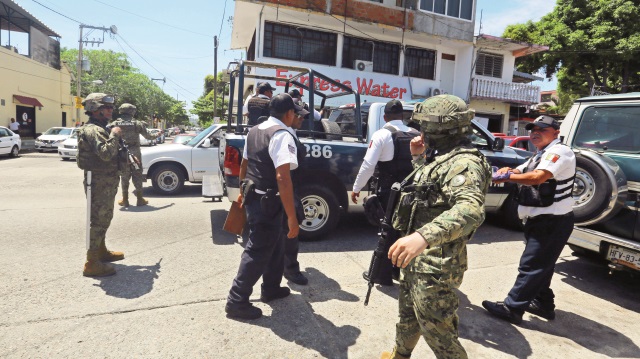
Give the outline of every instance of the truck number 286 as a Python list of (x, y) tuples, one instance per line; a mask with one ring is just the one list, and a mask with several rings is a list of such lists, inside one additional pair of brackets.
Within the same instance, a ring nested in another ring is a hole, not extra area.
[(323, 146), (319, 145), (311, 145), (305, 144), (305, 145), (307, 152), (307, 156), (305, 157), (311, 157), (318, 158), (322, 157), (326, 158), (330, 158), (332, 157), (332, 153), (331, 146), (327, 145)]

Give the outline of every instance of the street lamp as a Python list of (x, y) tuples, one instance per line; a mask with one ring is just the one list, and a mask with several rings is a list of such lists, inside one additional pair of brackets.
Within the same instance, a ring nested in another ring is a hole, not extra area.
[[(152, 81), (162, 81), (163, 83), (163, 88), (166, 81), (166, 77), (165, 77), (160, 79), (161, 78), (155, 79), (157, 78), (151, 78)], [(160, 124), (160, 129), (165, 130), (166, 125), (165, 127), (163, 124)], [(152, 115), (152, 124), (154, 117), (152, 113)]]

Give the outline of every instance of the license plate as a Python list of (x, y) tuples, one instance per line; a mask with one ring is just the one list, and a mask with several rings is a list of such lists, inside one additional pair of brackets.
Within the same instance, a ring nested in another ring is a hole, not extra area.
[(612, 262), (627, 266), (632, 268), (640, 270), (640, 253), (630, 249), (613, 245), (610, 245), (609, 250), (607, 256)]
[(52, 145), (50, 144), (45, 144), (45, 147), (52, 147)]

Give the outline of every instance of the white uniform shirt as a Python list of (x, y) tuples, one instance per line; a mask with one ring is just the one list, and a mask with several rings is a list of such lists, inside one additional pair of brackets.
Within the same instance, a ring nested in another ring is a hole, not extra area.
[(14, 132), (18, 131), (19, 129), (20, 124), (16, 121), (9, 124), (9, 129)]
[[(359, 193), (373, 174), (376, 166), (379, 161), (389, 161), (393, 159), (394, 155), (394, 148), (392, 134), (389, 130), (382, 128), (377, 131), (373, 134), (363, 162), (361, 166), (353, 187), (353, 192)], [(417, 137), (420, 134), (414, 129), (404, 124), (402, 120), (393, 120), (388, 122), (385, 126), (390, 125), (398, 131), (403, 132), (415, 131)]]
[[(257, 126), (259, 129), (264, 130), (274, 126), (279, 126), (287, 130), (289, 133), (283, 131), (279, 131), (274, 134), (269, 143), (269, 154), (274, 164), (275, 168), (288, 163), (290, 166), (290, 170), (294, 170), (298, 167), (297, 156), (297, 149), (295, 141), (291, 135), (295, 136), (294, 130), (283, 123), (278, 119), (274, 117), (270, 117), (265, 121)], [(243, 152), (243, 158), (248, 160), (247, 148), (246, 143)]]
[[(561, 144), (559, 139), (554, 139), (546, 148), (542, 150), (540, 162), (535, 169), (542, 170), (546, 170), (552, 173), (554, 179), (560, 181), (568, 179), (574, 176), (576, 171), (576, 161), (574, 152), (567, 146)], [(532, 217), (544, 214), (561, 215), (569, 213), (573, 210), (574, 199), (571, 196), (555, 203), (548, 207), (531, 207), (519, 205), (518, 210), (519, 218)], [(539, 150), (532, 158), (516, 168), (516, 169), (523, 173), (530, 161), (535, 161), (536, 157), (540, 152)], [(573, 186), (573, 181), (569, 183), (558, 185), (556, 190), (561, 190)], [(569, 189), (559, 195), (563, 195), (572, 191)]]

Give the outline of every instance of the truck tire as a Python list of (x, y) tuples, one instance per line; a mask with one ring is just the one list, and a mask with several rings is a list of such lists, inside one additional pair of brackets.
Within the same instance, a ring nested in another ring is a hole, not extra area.
[(163, 164), (153, 171), (152, 184), (154, 189), (158, 192), (164, 195), (173, 195), (182, 191), (184, 185), (185, 179), (183, 172), (176, 165), (168, 164)]
[(573, 189), (573, 196), (575, 203), (573, 208), (575, 217), (575, 224), (589, 221), (601, 215), (604, 211), (608, 209), (611, 195), (613, 188), (613, 184), (609, 181), (604, 169), (588, 158), (578, 154), (576, 157), (576, 176)]
[(323, 129), (323, 130), (326, 134), (326, 139), (331, 140), (342, 140), (342, 132), (340, 127), (337, 123), (330, 121), (327, 119), (322, 119), (321, 122)]
[(300, 234), (299, 236), (301, 240), (315, 240), (327, 234), (337, 226), (340, 215), (340, 208), (335, 195), (329, 189), (316, 185), (304, 185), (297, 192), (301, 199), (305, 215), (300, 227)]

